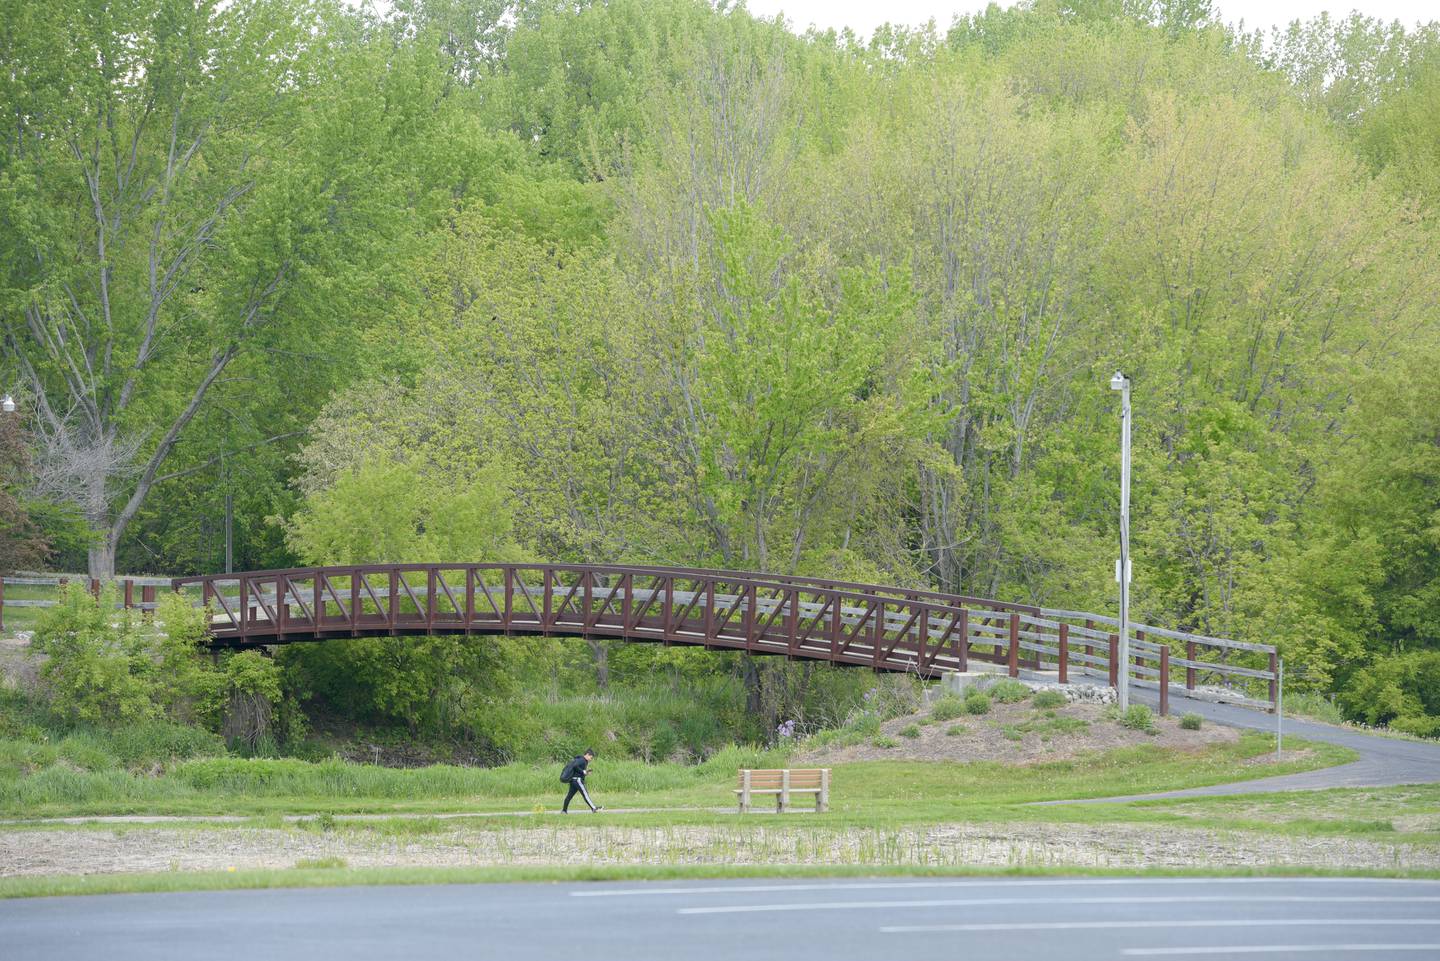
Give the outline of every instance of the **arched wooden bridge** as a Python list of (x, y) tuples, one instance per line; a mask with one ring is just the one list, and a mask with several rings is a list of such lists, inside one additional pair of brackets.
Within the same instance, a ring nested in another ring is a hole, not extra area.
[[(1116, 621), (1100, 615), (1048, 609), (981, 598), (874, 585), (756, 573), (661, 567), (548, 564), (395, 564), (291, 569), (175, 579), (171, 585), (211, 608), (212, 644), (222, 647), (248, 647), (348, 637), (432, 634), (612, 637), (634, 642), (689, 645), (858, 666), (929, 677), (969, 669), (972, 659), (1004, 664), (1013, 676), (1022, 667), (1057, 671), (1061, 683), (1077, 672), (1118, 682)], [(1132, 676), (1173, 681), (1176, 669), (1184, 670), (1185, 690), (1195, 691), (1197, 671), (1269, 682), (1270, 702), (1275, 701), (1275, 648), (1135, 624)], [(1242, 666), (1232, 655), (1249, 652), (1253, 666)], [(1168, 699), (1169, 682), (1160, 691)]]

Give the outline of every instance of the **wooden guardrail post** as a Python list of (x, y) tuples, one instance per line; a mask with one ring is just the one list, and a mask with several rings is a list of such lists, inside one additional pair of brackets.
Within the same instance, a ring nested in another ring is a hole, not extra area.
[(141, 602), (145, 612), (152, 616), (154, 613), (154, 605), (156, 598), (155, 586), (147, 584), (141, 586)]
[(0, 631), (3, 631), (4, 627), (3, 617), (4, 599), (4, 581), (3, 577), (0, 577)]
[(1094, 629), (1094, 621), (1091, 619), (1086, 619), (1085, 622), (1086, 635), (1085, 654), (1090, 657), (1094, 657), (1094, 648), (1091, 642), (1091, 633)]
[(1113, 633), (1109, 635), (1109, 685), (1118, 690), (1119, 682), (1119, 639), (1118, 634)]
[(1187, 665), (1186, 670), (1186, 683), (1187, 691), (1193, 692), (1195, 688), (1196, 678), (1196, 671), (1193, 665), (1196, 659), (1196, 646), (1194, 641), (1186, 641), (1186, 658), (1191, 664)]
[(1167, 716), (1169, 712), (1169, 646), (1167, 642), (1160, 647), (1159, 701), (1160, 715)]
[(126, 578), (123, 582), (123, 606), (127, 611), (133, 607), (133, 591), (134, 583), (132, 579)]
[(1018, 677), (1019, 671), (1019, 611), (1012, 611), (1010, 616), (1009, 629), (1008, 673), (1011, 678)]
[(1058, 644), (1058, 683), (1063, 684), (1068, 683), (1069, 629), (1068, 623), (1062, 621), (1059, 625)]

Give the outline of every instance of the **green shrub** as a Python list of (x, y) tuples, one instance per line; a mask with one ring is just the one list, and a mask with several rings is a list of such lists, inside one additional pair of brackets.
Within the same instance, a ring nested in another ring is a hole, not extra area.
[(959, 697), (952, 694), (947, 694), (936, 700), (930, 712), (930, 719), (935, 722), (949, 721), (962, 716), (965, 712), (964, 701)]
[(1007, 678), (992, 685), (988, 690), (992, 699), (1000, 703), (1017, 703), (1030, 697), (1032, 690), (1026, 685), (1016, 680)]
[(916, 724), (912, 723), (904, 727), (898, 732), (900, 736), (911, 739), (915, 739), (921, 736), (920, 727)]
[(1348, 717), (1373, 725), (1387, 725), (1413, 733), (1424, 731), (1440, 734), (1440, 650), (1414, 652), (1382, 659), (1358, 671), (1339, 697), (1341, 705)]
[(867, 711), (858, 715), (847, 727), (854, 733), (863, 737), (872, 737), (880, 734), (881, 728), (881, 720), (878, 715)]
[(1311, 692), (1301, 692), (1297, 693), (1286, 691), (1284, 696), (1283, 709), (1286, 715), (1302, 716), (1333, 724), (1341, 724), (1346, 718), (1339, 707), (1329, 699), (1319, 693)]
[(1119, 723), (1126, 728), (1147, 733), (1155, 733), (1154, 716), (1150, 708), (1142, 704), (1133, 704), (1123, 712), (1119, 719)]
[(1428, 715), (1409, 715), (1396, 718), (1389, 723), (1388, 727), (1392, 730), (1421, 737), (1430, 738), (1440, 737), (1440, 716)]
[(1045, 709), (1058, 708), (1064, 706), (1067, 702), (1065, 695), (1058, 691), (1045, 690), (1036, 692), (1033, 698), (1033, 704), (1036, 708)]
[(991, 708), (991, 698), (983, 691), (973, 691), (964, 699), (964, 707), (967, 714), (974, 715), (982, 715), (988, 713)]
[(1018, 727), (1011, 725), (1007, 725), (1002, 732), (1003, 736), (1008, 740), (1017, 742), (1023, 740), (1023, 732)]
[(1191, 712), (1183, 715), (1179, 722), (1180, 727), (1185, 730), (1197, 731), (1201, 729), (1203, 721), (1201, 714)]
[(882, 735), (874, 738), (872, 742), (873, 746), (883, 749), (892, 749), (898, 746), (898, 742), (887, 736)]
[(962, 724), (955, 724), (946, 729), (945, 734), (947, 736), (958, 736), (968, 732), (968, 728)]

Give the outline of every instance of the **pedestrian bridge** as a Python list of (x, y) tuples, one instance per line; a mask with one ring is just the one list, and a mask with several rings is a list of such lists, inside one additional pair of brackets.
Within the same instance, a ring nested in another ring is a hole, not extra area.
[[(340, 638), (434, 634), (603, 637), (666, 645), (687, 645), (909, 673), (925, 678), (970, 670), (975, 661), (1003, 665), (1013, 677), (1020, 669), (1053, 671), (1061, 683), (1087, 679), (1115, 686), (1119, 677), (1117, 621), (1101, 615), (920, 590), (770, 574), (682, 568), (603, 565), (481, 563), (336, 566), (177, 578), (171, 584), (210, 608), (213, 646), (250, 647)], [(1246, 688), (1225, 699), (1269, 708), (1276, 699), (1276, 648), (1134, 623), (1129, 676), (1157, 683), (1165, 701), (1170, 691), (1204, 697), (1196, 681), (1215, 677)]]

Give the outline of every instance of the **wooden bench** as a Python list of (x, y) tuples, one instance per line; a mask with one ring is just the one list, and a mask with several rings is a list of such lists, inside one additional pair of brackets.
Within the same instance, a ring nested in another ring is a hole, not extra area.
[(776, 795), (777, 811), (783, 813), (789, 809), (791, 793), (812, 794), (816, 796), (816, 812), (824, 812), (828, 809), (830, 776), (830, 769), (785, 769), (763, 770), (742, 769), (739, 773), (739, 787), (734, 791), (738, 796), (740, 814), (749, 812), (754, 795)]

